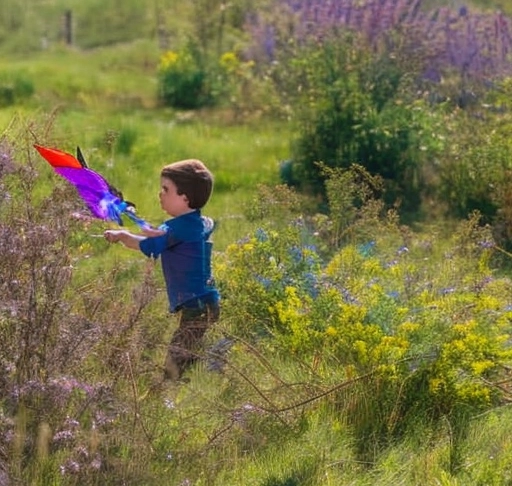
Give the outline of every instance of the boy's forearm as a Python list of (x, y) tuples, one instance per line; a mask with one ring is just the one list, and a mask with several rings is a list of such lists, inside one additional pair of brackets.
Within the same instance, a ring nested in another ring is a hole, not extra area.
[(139, 245), (140, 241), (145, 240), (146, 236), (136, 235), (132, 233), (126, 232), (119, 235), (119, 240), (122, 244), (128, 248), (135, 250), (140, 250)]

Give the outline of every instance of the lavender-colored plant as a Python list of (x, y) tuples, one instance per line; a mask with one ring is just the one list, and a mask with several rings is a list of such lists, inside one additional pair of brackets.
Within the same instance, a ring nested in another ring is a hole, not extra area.
[(320, 41), (327, 36), (344, 34), (348, 31), (358, 33), (376, 49), (396, 49), (400, 47), (411, 55), (421, 56), (424, 76), (431, 80), (438, 80), (446, 70), (454, 70), (464, 77), (488, 78), (510, 71), (510, 54), (512, 47), (511, 20), (501, 13), (470, 12), (466, 6), (455, 9), (444, 7), (431, 11), (425, 11), (421, 0), (275, 0), (268, 12), (251, 18), (246, 26), (253, 38), (253, 44), (248, 53), (250, 57), (265, 61), (273, 61), (288, 53), (290, 48)]
[[(103, 474), (103, 447), (109, 447), (104, 440), (91, 447), (91, 436), (99, 436), (119, 426), (118, 417), (126, 413), (126, 400), (118, 398), (114, 390), (119, 382), (139, 375), (139, 356), (144, 348), (137, 330), (143, 312), (155, 295), (151, 267), (147, 267), (142, 284), (126, 287), (132, 293), (130, 299), (112, 298), (115, 292), (119, 298), (119, 288), (116, 284), (120, 267), (89, 284), (76, 288), (76, 269), (83, 255), (81, 239), (90, 247), (90, 238), (83, 233), (91, 223), (72, 216), (81, 203), (77, 195), (67, 186), (56, 183), (47, 197), (36, 197), (41, 179), (30, 151), (24, 144), (23, 137), (0, 140), (0, 185), (2, 192), (12, 194), (10, 198), (0, 198), (0, 392), (0, 481), (4, 472), (8, 479), (11, 470), (19, 470), (26, 483), (30, 483), (31, 468), (19, 465), (29, 457), (57, 455), (62, 462), (61, 473), (77, 475)], [(18, 417), (23, 417), (23, 430), (17, 428)], [(97, 368), (103, 372), (98, 377)]]
[(15, 170), (15, 165), (14, 167), (12, 148), (6, 143), (1, 141), (0, 146), (0, 206), (4, 200), (8, 200), (10, 196), (7, 190), (3, 181), (4, 177), (11, 173)]

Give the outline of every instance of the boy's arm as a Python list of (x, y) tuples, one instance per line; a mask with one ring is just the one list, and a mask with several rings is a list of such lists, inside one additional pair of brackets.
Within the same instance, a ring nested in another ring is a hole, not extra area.
[(141, 234), (142, 235), (148, 237), (152, 237), (164, 235), (166, 233), (164, 230), (152, 228), (145, 228), (147, 229), (142, 229)]
[(140, 241), (145, 240), (147, 236), (137, 235), (125, 230), (107, 230), (104, 232), (104, 236), (107, 241), (111, 243), (121, 242), (125, 247), (135, 250), (140, 250), (139, 245)]

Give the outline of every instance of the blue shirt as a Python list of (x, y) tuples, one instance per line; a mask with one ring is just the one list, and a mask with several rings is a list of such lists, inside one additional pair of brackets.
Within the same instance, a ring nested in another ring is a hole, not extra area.
[(212, 244), (210, 240), (210, 236), (214, 228), (214, 223), (212, 219), (202, 216), (199, 210), (194, 211), (171, 219), (159, 227), (167, 232), (162, 236), (149, 237), (141, 241), (139, 245), (140, 249), (146, 256), (156, 258), (160, 256), (164, 275), (171, 312), (175, 312), (183, 308), (197, 308), (206, 303), (215, 303), (219, 301), (219, 294), (214, 285), (211, 273), (211, 264)]

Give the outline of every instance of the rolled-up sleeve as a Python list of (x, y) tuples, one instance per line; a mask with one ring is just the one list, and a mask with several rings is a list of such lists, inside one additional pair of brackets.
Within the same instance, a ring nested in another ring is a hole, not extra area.
[(167, 233), (163, 235), (154, 237), (149, 237), (143, 240), (139, 243), (139, 247), (142, 252), (148, 257), (157, 258), (169, 245), (169, 237)]

